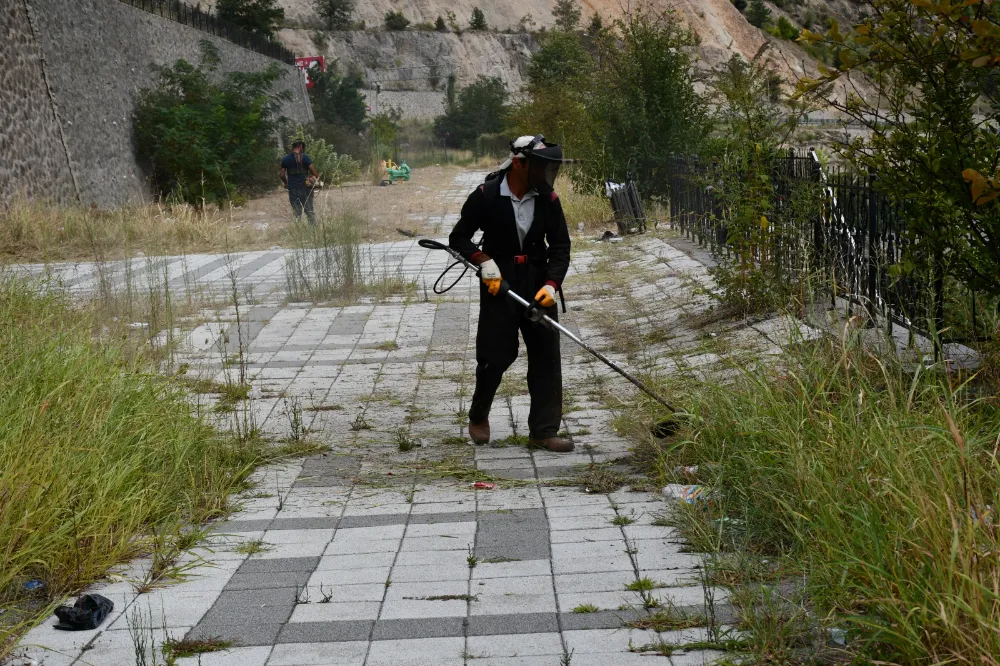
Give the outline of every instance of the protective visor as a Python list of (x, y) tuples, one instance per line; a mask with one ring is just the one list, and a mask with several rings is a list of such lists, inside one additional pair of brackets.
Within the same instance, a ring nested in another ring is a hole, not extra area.
[(553, 188), (563, 160), (563, 152), (560, 146), (552, 144), (537, 147), (532, 150), (528, 156), (529, 164), (529, 182), (534, 186), (540, 186), (543, 182), (550, 190)]

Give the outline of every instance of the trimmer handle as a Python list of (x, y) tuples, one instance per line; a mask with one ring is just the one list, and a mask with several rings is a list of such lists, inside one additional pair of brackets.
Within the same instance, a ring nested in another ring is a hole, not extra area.
[[(438, 250), (443, 250), (450, 254), (455, 259), (474, 271), (477, 277), (481, 278), (481, 269), (475, 264), (463, 256), (456, 250), (438, 241), (431, 239), (420, 239), (417, 244), (425, 249)], [(496, 295), (501, 297), (506, 295), (510, 290), (510, 285), (504, 278)]]

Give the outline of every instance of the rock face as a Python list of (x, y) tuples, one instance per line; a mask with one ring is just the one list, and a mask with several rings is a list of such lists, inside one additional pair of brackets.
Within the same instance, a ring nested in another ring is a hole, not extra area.
[[(221, 59), (219, 71), (257, 71), (277, 61), (202, 31), (114, 0), (0, 0), (0, 34), (5, 40), (0, 52), (0, 122), (4, 125), (0, 137), (0, 206), (22, 191), (32, 197), (44, 196), (60, 202), (76, 201), (106, 207), (149, 198), (146, 175), (136, 160), (131, 119), (137, 94), (157, 81), (153, 65), (170, 65), (180, 58), (197, 63), (202, 39), (217, 46)], [(308, 122), (312, 117), (302, 78), (291, 65), (281, 64), (286, 73), (277, 87), (293, 94), (282, 113), (297, 122)]]

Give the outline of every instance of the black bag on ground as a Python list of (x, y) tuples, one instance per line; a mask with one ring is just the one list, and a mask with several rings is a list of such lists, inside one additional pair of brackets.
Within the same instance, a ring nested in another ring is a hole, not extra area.
[(103, 622), (114, 607), (112, 601), (98, 594), (87, 594), (79, 597), (73, 606), (59, 606), (54, 611), (59, 621), (54, 628), (69, 631), (94, 630)]

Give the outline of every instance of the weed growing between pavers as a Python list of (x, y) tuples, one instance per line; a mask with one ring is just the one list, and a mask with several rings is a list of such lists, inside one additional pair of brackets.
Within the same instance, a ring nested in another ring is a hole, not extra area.
[(245, 541), (237, 545), (234, 550), (237, 553), (250, 556), (271, 550), (273, 546), (262, 539), (254, 539)]
[(593, 604), (585, 603), (587, 604), (581, 604), (573, 608), (571, 612), (577, 614), (584, 614), (595, 613), (599, 611), (599, 607)]
[(165, 658), (174, 660), (182, 658), (195, 657), (199, 655), (228, 650), (234, 645), (233, 641), (228, 640), (218, 637), (211, 637), (202, 639), (174, 639), (168, 638), (163, 645), (163, 653)]
[[(993, 512), (1000, 489), (997, 443), (1000, 439), (1000, 410), (995, 387), (970, 374), (876, 358), (854, 340), (796, 343), (776, 365), (760, 364), (720, 383), (685, 383), (685, 406), (694, 418), (669, 444), (647, 444), (649, 472), (660, 481), (676, 480), (674, 468), (697, 466), (697, 480), (711, 489), (705, 500), (679, 506), (676, 523), (694, 550), (742, 554), (740, 558), (718, 558), (726, 564), (714, 577), (733, 586), (732, 600), (742, 611), (753, 656), (776, 658), (824, 658), (831, 634), (838, 636), (850, 658), (901, 663), (969, 662), (990, 663), (1000, 651), (1000, 597), (994, 589), (1000, 566), (991, 556), (1000, 537)], [(649, 424), (653, 412), (632, 416)]]
[[(199, 523), (229, 511), (229, 494), (245, 489), (248, 475), (267, 455), (258, 441), (233, 442), (193, 415), (188, 391), (179, 378), (158, 376), (156, 365), (136, 349), (133, 342), (119, 338), (95, 339), (94, 310), (84, 307), (74, 308), (54, 289), (42, 294), (37, 286), (6, 279), (0, 283), (0, 427), (0, 596), (5, 626), (0, 629), (0, 657), (7, 655), (17, 635), (32, 625), (51, 603), (102, 577), (110, 566), (149, 552), (161, 552), (159, 573), (170, 573), (167, 543), (185, 539), (182, 533), (170, 534), (171, 527)], [(45, 581), (45, 599), (25, 599), (21, 585), (32, 578)]]

